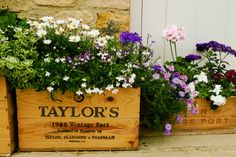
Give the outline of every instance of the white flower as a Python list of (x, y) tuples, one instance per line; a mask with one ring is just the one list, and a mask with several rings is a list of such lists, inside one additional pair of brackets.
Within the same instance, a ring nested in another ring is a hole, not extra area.
[[(114, 38), (114, 37), (107, 35), (104, 37), (108, 40), (110, 40)], [(114, 51), (116, 51), (115, 49)], [(113, 47), (113, 49), (114, 49), (114, 48)]]
[(50, 16), (43, 16), (40, 20), (44, 21), (45, 22), (53, 22), (54, 18)]
[(80, 91), (80, 90), (76, 92), (76, 95), (82, 95), (84, 93)]
[(35, 21), (28, 20), (27, 23), (31, 26), (38, 26), (39, 24), (39, 22)]
[(82, 83), (81, 86), (81, 87), (86, 88), (87, 87), (86, 83)]
[(190, 82), (187, 86), (188, 86), (191, 92), (194, 92), (195, 90), (195, 86), (194, 82)]
[(106, 90), (110, 91), (110, 90), (114, 89), (114, 86), (111, 84), (107, 86), (106, 89)]
[(216, 94), (217, 95), (219, 95), (222, 90), (220, 89), (222, 89), (221, 85), (215, 85), (215, 86), (214, 90), (209, 90), (209, 92), (212, 92)]
[(68, 18), (69, 22), (67, 25), (67, 26), (70, 30), (77, 29), (79, 27), (80, 21), (73, 18)]
[(82, 81), (86, 82), (86, 79), (84, 78), (83, 77)]
[(42, 42), (45, 44), (49, 45), (51, 42), (51, 40), (49, 39), (46, 40), (46, 39)]
[(100, 89), (98, 88), (94, 88), (93, 91), (93, 93), (99, 93), (100, 91)]
[(64, 24), (66, 22), (64, 20), (60, 19), (56, 21), (56, 24)]
[(93, 37), (95, 37), (99, 35), (100, 34), (98, 30), (92, 30), (88, 32), (87, 31), (87, 35)]
[(213, 94), (210, 98), (210, 100), (212, 100), (214, 105), (221, 106), (221, 105), (225, 105), (226, 103), (226, 98), (220, 95), (214, 96)]
[(58, 59), (57, 57), (55, 60), (56, 63), (59, 63), (60, 61), (59, 57)]
[(85, 31), (86, 30), (90, 29), (90, 28), (87, 24), (83, 24), (82, 27)]
[(116, 94), (120, 91), (117, 89), (113, 89), (112, 92), (112, 94)]
[(47, 90), (50, 92), (51, 92), (55, 89), (54, 88), (50, 86), (46, 88), (48, 89)]
[(118, 82), (116, 82), (116, 87), (119, 87), (120, 85), (120, 83)]
[(44, 58), (44, 62), (49, 63), (50, 62), (50, 58)]
[(129, 77), (129, 82), (132, 83), (134, 83), (135, 82), (136, 74), (132, 74), (130, 78)]
[(80, 36), (76, 35), (75, 37), (74, 35), (69, 37), (69, 42), (79, 42), (80, 40)]
[(99, 90), (98, 93), (101, 94), (105, 92), (103, 90)]
[(38, 29), (36, 33), (38, 36), (39, 37), (41, 38), (42, 37), (46, 35), (47, 33), (47, 31), (43, 29)]
[(115, 78), (119, 81), (119, 82), (125, 80), (125, 77), (121, 76), (119, 76)]
[(47, 76), (47, 77), (51, 75), (51, 73), (47, 71), (46, 70), (45, 76)]
[(95, 42), (98, 46), (102, 47), (106, 46), (107, 42), (106, 38), (104, 37), (99, 37)]
[(87, 92), (85, 93), (91, 94), (93, 92), (90, 88), (85, 90)]
[(208, 80), (206, 74), (203, 72), (201, 72), (200, 75), (195, 75), (194, 78), (197, 78), (198, 82), (203, 82), (208, 83)]
[(68, 81), (69, 79), (68, 75), (67, 77), (66, 75), (63, 79), (64, 81)]
[(60, 61), (63, 63), (65, 63), (66, 59), (64, 58), (60, 58)]
[(122, 86), (123, 88), (132, 87), (129, 83), (123, 83)]

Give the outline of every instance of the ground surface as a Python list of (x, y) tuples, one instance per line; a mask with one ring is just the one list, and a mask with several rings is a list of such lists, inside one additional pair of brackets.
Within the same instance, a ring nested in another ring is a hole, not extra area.
[(223, 135), (198, 135), (178, 136), (174, 136), (162, 137), (158, 136), (152, 137), (147, 137), (141, 138), (140, 143), (140, 147), (138, 151), (93, 151), (71, 152), (18, 152), (13, 154), (12, 157), (236, 157), (236, 134), (225, 134)]

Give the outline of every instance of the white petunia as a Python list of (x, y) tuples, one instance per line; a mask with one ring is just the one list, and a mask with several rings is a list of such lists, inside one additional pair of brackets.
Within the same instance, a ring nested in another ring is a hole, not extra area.
[(196, 78), (198, 82), (203, 82), (208, 83), (208, 80), (206, 74), (203, 72), (201, 72), (200, 75), (195, 75), (194, 78)]
[(102, 47), (106, 46), (107, 42), (106, 38), (104, 37), (99, 37), (95, 42), (98, 46)]
[(106, 90), (110, 91), (110, 90), (114, 89), (114, 86), (111, 84), (107, 86), (106, 89)]
[(117, 89), (113, 89), (112, 92), (112, 94), (116, 94), (120, 91)]
[(69, 79), (68, 75), (67, 77), (66, 75), (63, 79), (64, 81), (68, 81)]
[(55, 89), (54, 88), (50, 86), (46, 88), (48, 89), (47, 90), (50, 92), (51, 92)]
[(47, 33), (47, 31), (43, 29), (38, 29), (36, 33), (38, 36), (39, 37), (41, 38), (42, 37), (46, 35)]
[(221, 85), (215, 85), (215, 86), (214, 90), (209, 90), (209, 92), (212, 92), (216, 94), (217, 95), (219, 95), (222, 90), (220, 89), (222, 89)]
[(187, 86), (188, 86), (191, 92), (194, 92), (195, 90), (195, 86), (194, 82), (190, 82)]
[(75, 37), (74, 35), (69, 37), (69, 42), (79, 42), (80, 40), (80, 36), (76, 35)]
[(49, 77), (51, 74), (50, 72), (46, 71), (45, 76)]
[(212, 95), (210, 98), (210, 100), (212, 100), (214, 105), (221, 106), (226, 104), (226, 98), (221, 95), (216, 95), (218, 96)]
[(42, 42), (45, 44), (49, 45), (51, 42), (51, 40), (50, 39), (46, 39)]
[(82, 93), (79, 89), (76, 93), (76, 95), (82, 95), (83, 93), (83, 91)]

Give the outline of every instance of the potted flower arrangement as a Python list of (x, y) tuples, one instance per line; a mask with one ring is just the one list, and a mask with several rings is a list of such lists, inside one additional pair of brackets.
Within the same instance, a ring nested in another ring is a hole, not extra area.
[(177, 36), (183, 34), (182, 29), (176, 26), (168, 26), (163, 32), (163, 38), (170, 42), (171, 52), (172, 54), (176, 54), (172, 62), (165, 63), (169, 65), (174, 65), (182, 74), (187, 74), (189, 79), (188, 82), (191, 89), (195, 90), (198, 98), (195, 98), (195, 102), (197, 106), (199, 111), (197, 115), (189, 115), (183, 120), (183, 124), (176, 127), (177, 129), (191, 131), (192, 133), (196, 133), (202, 130), (211, 130), (224, 129), (224, 131), (217, 131), (220, 132), (231, 132), (230, 127), (235, 127), (234, 116), (234, 110), (232, 105), (235, 104), (235, 97), (236, 93), (235, 86), (235, 70), (226, 70), (226, 68), (229, 63), (225, 61), (225, 58), (230, 55), (234, 57), (236, 56), (236, 51), (229, 46), (219, 43), (215, 41), (211, 41), (206, 43), (196, 43), (196, 49), (198, 53), (193, 53), (183, 57), (178, 56), (176, 48), (176, 41), (184, 39)]
[[(7, 77), (12, 87), (16, 88), (18, 112), (19, 144), (20, 150), (63, 150), (86, 149), (137, 149), (138, 145), (139, 115), (139, 105), (141, 99), (141, 126), (163, 130), (168, 136), (171, 131), (173, 123), (182, 121), (179, 113), (188, 110), (195, 113), (197, 107), (193, 105), (195, 93), (188, 84), (188, 76), (180, 72), (172, 65), (162, 65), (153, 59), (153, 52), (150, 47), (152, 43), (145, 46), (142, 43), (142, 39), (137, 33), (123, 32), (118, 39), (114, 36), (110, 36), (102, 34), (97, 30), (85, 24), (80, 20), (69, 18), (65, 20), (56, 20), (52, 17), (44, 17), (37, 21), (33, 21), (29, 20), (26, 28), (16, 27), (12, 27), (14, 34), (10, 40), (4, 40), (0, 46), (1, 51), (0, 60), (0, 64), (1, 74)], [(4, 31), (1, 31), (1, 39), (5, 39), (6, 35)]]

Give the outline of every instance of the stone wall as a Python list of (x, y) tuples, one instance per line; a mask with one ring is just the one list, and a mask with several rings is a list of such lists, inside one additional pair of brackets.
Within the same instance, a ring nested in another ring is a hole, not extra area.
[(82, 18), (86, 24), (88, 23), (100, 28), (104, 27), (108, 21), (113, 20), (120, 24), (121, 31), (125, 31), (129, 30), (129, 20), (130, 22), (129, 15), (130, 9), (129, 0), (0, 0), (0, 7), (4, 8), (8, 8), (12, 11), (18, 13), (19, 17), (27, 18), (32, 19), (36, 19), (43, 16), (52, 16), (56, 18), (64, 18), (71, 17), (79, 19)]

